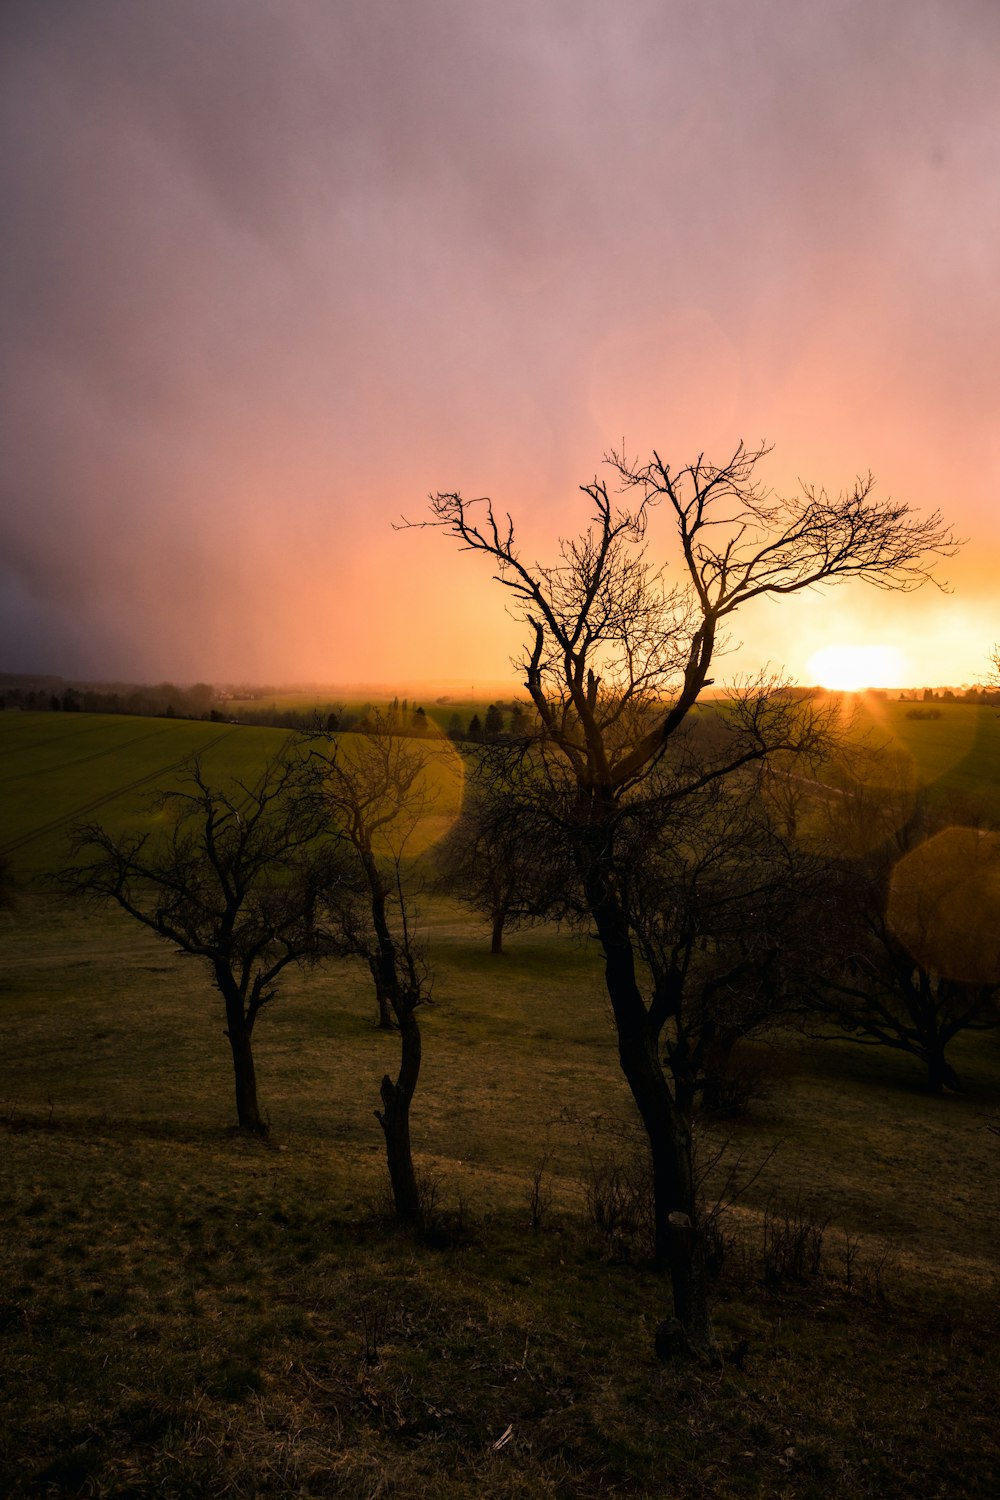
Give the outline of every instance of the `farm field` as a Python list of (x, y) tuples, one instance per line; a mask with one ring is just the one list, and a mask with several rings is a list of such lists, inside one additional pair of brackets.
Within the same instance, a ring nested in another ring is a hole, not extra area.
[[(938, 703), (927, 705), (861, 698), (858, 711), (859, 729), (868, 733), (874, 743), (900, 752), (912, 761), (918, 782), (943, 800), (982, 807), (994, 819), (1000, 821), (1000, 709), (991, 706)], [(927, 707), (937, 710), (941, 717), (923, 719), (910, 716), (913, 710)]]
[[(0, 712), (0, 847), (23, 873), (32, 875), (56, 868), (64, 853), (67, 831), (77, 822), (94, 818), (121, 832), (139, 826), (142, 804), (155, 789), (167, 785), (184, 759), (197, 752), (207, 764), (238, 777), (248, 777), (286, 738), (285, 730), (192, 721), (103, 715)], [(1000, 712), (991, 707), (940, 703), (938, 719), (909, 718), (911, 704), (862, 698), (855, 707), (855, 734), (903, 755), (913, 765), (917, 781), (940, 800), (1000, 822)], [(431, 742), (435, 777), (442, 776), (442, 832), (461, 786), (461, 763), (448, 745)], [(485, 711), (487, 700), (454, 701), (446, 705), (426, 704), (427, 716), (443, 730), (454, 712), (465, 718)], [(289, 694), (278, 706), (321, 707), (316, 697)]]
[[(82, 822), (99, 821), (115, 834), (135, 833), (152, 826), (155, 814), (150, 804), (155, 792), (174, 786), (185, 761), (196, 754), (212, 778), (254, 781), (268, 755), (273, 755), (288, 738), (287, 730), (161, 718), (49, 713), (0, 713), (0, 855), (6, 855), (20, 879), (43, 876), (64, 865), (72, 828)], [(424, 843), (442, 834), (461, 802), (462, 762), (449, 742), (428, 744), (430, 779), (438, 804), (424, 831)]]
[[(1000, 708), (939, 701), (928, 705), (878, 699), (870, 695), (844, 695), (844, 716), (854, 716), (854, 734), (893, 751), (913, 763), (918, 783), (932, 788), (939, 798), (982, 807), (987, 814), (1000, 822)], [(358, 713), (364, 701), (324, 695), (301, 693), (270, 696), (249, 702), (235, 701), (231, 705), (234, 716), (271, 707), (323, 714), (340, 707)], [(499, 700), (495, 697), (451, 698), (443, 705), (430, 698), (421, 701), (428, 718), (445, 732), (455, 713), (465, 726), (474, 713), (482, 718), (490, 702)], [(368, 701), (379, 707), (389, 707), (392, 695), (372, 695)], [(938, 718), (911, 717), (913, 710), (936, 710)], [(524, 691), (506, 695), (506, 703), (515, 695), (527, 704)], [(711, 699), (701, 711), (711, 713)]]

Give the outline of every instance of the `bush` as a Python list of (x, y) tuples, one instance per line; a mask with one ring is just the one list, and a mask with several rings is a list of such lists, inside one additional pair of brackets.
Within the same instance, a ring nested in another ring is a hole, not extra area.
[(653, 1258), (655, 1243), (654, 1202), (651, 1164), (647, 1145), (637, 1143), (612, 1146), (596, 1157), (588, 1148), (587, 1155), (589, 1170), (585, 1188), (587, 1222), (604, 1239), (610, 1259), (626, 1264)]
[(702, 1095), (702, 1107), (707, 1113), (723, 1118), (734, 1118), (747, 1114), (752, 1104), (766, 1102), (789, 1072), (787, 1060), (782, 1054), (738, 1042), (725, 1054), (708, 1059)]

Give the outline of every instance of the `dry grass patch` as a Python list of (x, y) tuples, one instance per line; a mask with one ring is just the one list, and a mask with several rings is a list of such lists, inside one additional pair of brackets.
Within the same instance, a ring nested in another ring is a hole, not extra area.
[[(413, 1109), (418, 1163), (437, 1194), (426, 1241), (404, 1238), (384, 1216), (385, 1166), (374, 1110), (379, 1079), (397, 1044), (376, 1032), (367, 976), (351, 967), (303, 975), (259, 1026), (260, 1092), (275, 1125), (272, 1147), (235, 1137), (219, 1005), (198, 968), (113, 916), (84, 916), (44, 899), (27, 903), (6, 931), (0, 1074), (0, 1273), (5, 1367), (0, 1485), (12, 1496), (535, 1496), (822, 1497), (987, 1496), (996, 1485), (996, 1172), (999, 1063), (994, 1038), (978, 1038), (958, 1057), (968, 1096), (930, 1101), (901, 1061), (792, 1042), (780, 1090), (742, 1124), (707, 1130), (705, 1152), (727, 1144), (712, 1172), (721, 1191), (738, 1156), (752, 1182), (725, 1219), (716, 1312), (729, 1363), (721, 1374), (656, 1361), (652, 1333), (666, 1311), (667, 1287), (642, 1259), (586, 1222), (587, 1185), (596, 1153), (628, 1148), (627, 1119), (596, 957), (586, 945), (547, 931), (517, 935), (502, 961), (485, 953), (485, 936), (445, 904), (431, 908), (436, 1001), (425, 1013), (426, 1070)], [(829, 1219), (820, 1258), (768, 1268), (761, 1226), (796, 1213)], [(885, 1248), (896, 1263), (877, 1284), (872, 1268)], [(136, 996), (146, 997), (149, 1022), (137, 1026)], [(547, 1196), (533, 1217), (532, 1188)]]

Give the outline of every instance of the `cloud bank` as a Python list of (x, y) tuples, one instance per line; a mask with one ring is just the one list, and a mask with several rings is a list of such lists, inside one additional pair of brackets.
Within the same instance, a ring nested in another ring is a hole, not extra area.
[(1000, 10), (984, 3), (795, 3), (538, 3), (174, 0), (168, 5), (15, 1), (4, 7), (0, 174), (8, 224), (2, 277), (3, 491), (0, 500), (0, 666), (83, 676), (397, 681), (501, 676), (519, 637), (485, 578), (434, 535), (392, 532), (400, 511), (417, 516), (429, 489), (490, 493), (523, 518), (529, 549), (544, 552), (581, 518), (578, 491), (612, 443), (686, 459), (766, 438), (776, 444), (770, 477), (782, 488), (802, 477), (837, 489), (870, 468), (891, 493), (945, 514), (972, 542), (948, 570), (955, 594), (897, 601), (855, 590), (814, 599), (749, 617), (734, 668), (781, 660), (793, 671), (830, 637), (905, 642), (929, 680), (974, 679), (1000, 627), (993, 583), (1000, 542), (996, 248), (1000, 240), (1000, 113), (995, 86)]

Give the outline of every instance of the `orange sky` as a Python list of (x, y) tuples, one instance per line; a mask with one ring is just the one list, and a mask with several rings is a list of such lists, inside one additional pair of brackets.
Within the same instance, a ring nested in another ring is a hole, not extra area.
[(995, 580), (1000, 549), (1000, 313), (995, 283), (1000, 224), (999, 8), (992, 2), (719, 4), (419, 0), (416, 4), (173, 0), (155, 8), (117, 0), (49, 6), (14, 0), (5, 7), (0, 107), (3, 189), (10, 223), (2, 295), (4, 497), (0, 512), (0, 668), (112, 678), (472, 684), (502, 678), (519, 639), (481, 568), (433, 533), (393, 533), (393, 518), (420, 515), (428, 490), (489, 493), (521, 522), (527, 550), (546, 559), (585, 516), (578, 491), (613, 443), (640, 454), (654, 445), (675, 464), (765, 439), (775, 445), (768, 476), (780, 490), (802, 478), (835, 491), (872, 469), (882, 492), (943, 513), (968, 544), (942, 571), (953, 590), (898, 597), (855, 586), (747, 612), (725, 674), (773, 666), (801, 678), (814, 651), (831, 644), (877, 643), (904, 652), (906, 684), (977, 681), (1000, 628)]

